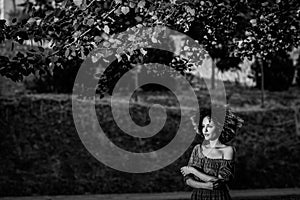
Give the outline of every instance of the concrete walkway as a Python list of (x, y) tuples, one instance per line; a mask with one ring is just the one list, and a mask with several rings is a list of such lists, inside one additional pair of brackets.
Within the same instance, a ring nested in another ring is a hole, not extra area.
[[(143, 193), (121, 194), (116, 194), (82, 195), (55, 196), (54, 196), (18, 197), (0, 197), (0, 200), (189, 200), (191, 193), (189, 192), (173, 192), (171, 193)], [(272, 188), (274, 189), (266, 189), (244, 190), (233, 190), (230, 192), (233, 199), (236, 200), (279, 200), (300, 200), (300, 188), (290, 188), (278, 189)]]

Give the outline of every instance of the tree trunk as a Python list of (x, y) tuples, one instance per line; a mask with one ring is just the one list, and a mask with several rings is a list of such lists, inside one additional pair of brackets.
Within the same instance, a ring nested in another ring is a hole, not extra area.
[(212, 58), (211, 60), (212, 60), (211, 66), (212, 70), (211, 79), (211, 88), (212, 90), (215, 89), (215, 61), (217, 60)]
[(139, 69), (139, 65), (137, 65), (139, 64), (135, 65), (134, 80), (135, 84), (134, 82), (136, 90), (135, 92), (134, 99), (135, 102), (139, 102), (138, 94), (139, 90), (138, 85), (138, 77)]
[(264, 106), (265, 96), (265, 91), (264, 84), (265, 80), (264, 73), (264, 64), (261, 58), (258, 58), (258, 62), (257, 63), (259, 64), (261, 71), (261, 107), (264, 108), (265, 104)]
[(16, 0), (12, 0), (13, 8), (14, 13), (15, 13), (17, 9), (16, 6)]
[(298, 77), (298, 74), (299, 66), (296, 65), (293, 77), (292, 85), (296, 85), (298, 80), (297, 81)]

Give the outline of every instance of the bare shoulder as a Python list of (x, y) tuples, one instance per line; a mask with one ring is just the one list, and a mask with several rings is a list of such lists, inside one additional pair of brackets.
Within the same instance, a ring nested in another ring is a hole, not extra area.
[(229, 146), (225, 145), (223, 149), (223, 155), (224, 159), (229, 160), (233, 160), (235, 155), (235, 151), (233, 146)]

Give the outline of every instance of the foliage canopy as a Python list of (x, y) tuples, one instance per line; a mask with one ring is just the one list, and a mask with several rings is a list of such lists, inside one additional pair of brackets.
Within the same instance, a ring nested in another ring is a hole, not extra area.
[[(236, 59), (258, 57), (264, 58), (279, 51), (286, 51), (299, 46), (300, 36), (300, 3), (296, 0), (285, 1), (279, 0), (241, 0), (237, 1), (223, 0), (156, 0), (57, 0), (53, 1), (47, 0), (36, 0), (34, 1), (27, 1), (22, 5), (27, 16), (25, 19), (19, 20), (13, 19), (11, 23), (4, 20), (0, 20), (0, 42), (10, 47), (15, 53), (0, 56), (0, 74), (16, 81), (22, 80), (24, 76), (31, 74), (52, 76), (54, 69), (63, 69), (70, 60), (75, 60), (78, 65), (100, 44), (113, 45), (110, 39), (114, 34), (130, 29), (134, 31), (134, 27), (141, 27), (163, 25), (187, 34), (199, 41), (212, 57)], [(26, 48), (15, 48), (24, 43), (28, 44)], [(185, 64), (187, 68), (192, 61), (188, 60)], [(218, 66), (225, 70), (228, 65)], [(128, 53), (129, 57), (134, 53)], [(132, 47), (132, 51), (137, 50)], [(106, 59), (101, 57), (97, 59)]]

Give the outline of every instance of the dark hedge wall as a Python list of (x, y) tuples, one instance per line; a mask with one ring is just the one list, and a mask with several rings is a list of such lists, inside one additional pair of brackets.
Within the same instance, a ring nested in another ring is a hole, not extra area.
[[(81, 142), (75, 128), (72, 116), (70, 98), (50, 95), (51, 96), (24, 96), (16, 98), (0, 98), (0, 196), (31, 195), (81, 194), (90, 193), (119, 193), (142, 192), (166, 192), (190, 190), (183, 183), (179, 169), (187, 163), (192, 147), (198, 142), (197, 137), (192, 146), (174, 163), (158, 171), (144, 174), (131, 174), (115, 170), (105, 166), (94, 158), (85, 148)], [(252, 188), (289, 187), (300, 187), (299, 165), (300, 155), (300, 138), (295, 134), (294, 113), (292, 109), (276, 109), (276, 110), (244, 112), (239, 113), (246, 123), (240, 131), (238, 136), (233, 142), (237, 150), (236, 178), (231, 185), (231, 189)], [(142, 148), (151, 149), (151, 143), (143, 142), (139, 140), (130, 141), (130, 138), (122, 137), (120, 130), (113, 125), (109, 106), (101, 104), (96, 106), (99, 119), (106, 119), (108, 123), (102, 122), (104, 129), (111, 133), (110, 138), (124, 148)], [(157, 148), (167, 144), (177, 130), (175, 125), (181, 117), (177, 110), (169, 110), (167, 123), (161, 132), (164, 137), (156, 138)], [(146, 107), (139, 105), (134, 105), (131, 111), (136, 121), (147, 123)], [(194, 130), (185, 130), (192, 134)]]

